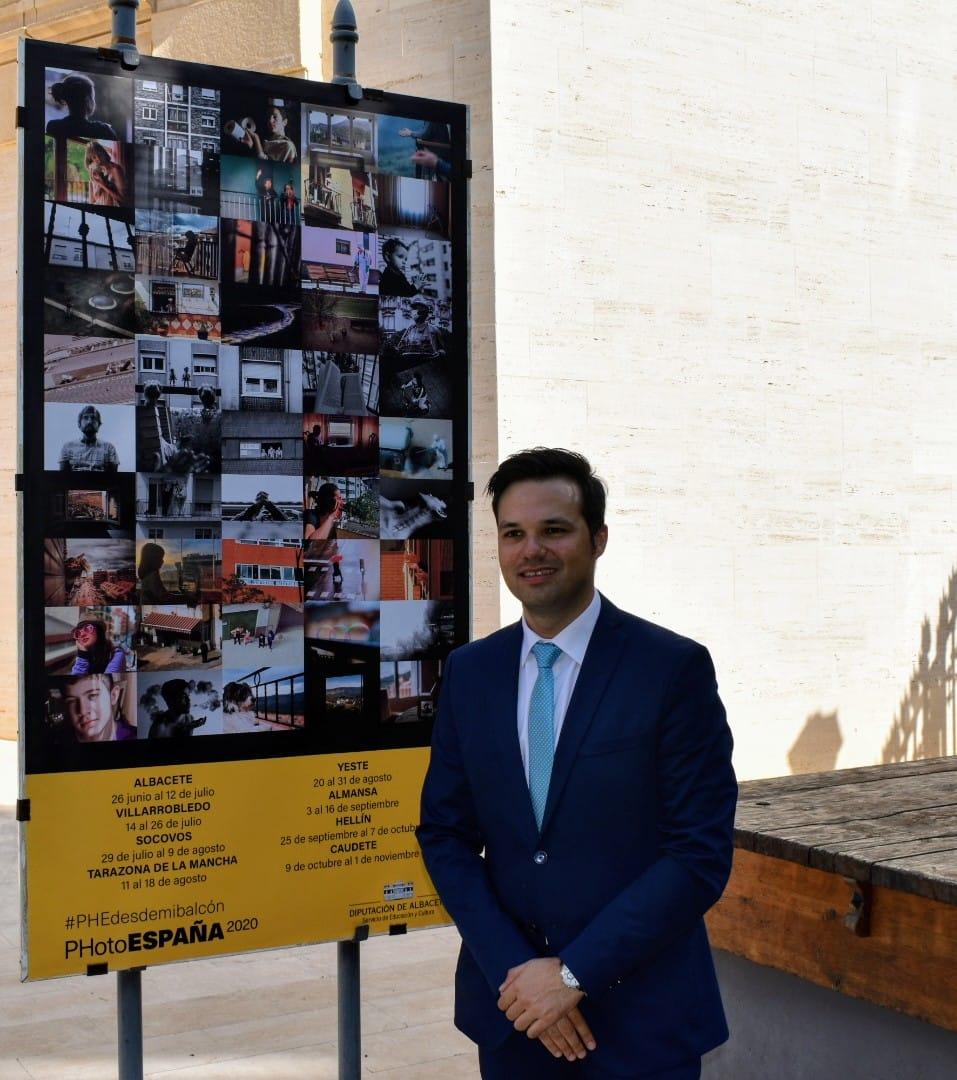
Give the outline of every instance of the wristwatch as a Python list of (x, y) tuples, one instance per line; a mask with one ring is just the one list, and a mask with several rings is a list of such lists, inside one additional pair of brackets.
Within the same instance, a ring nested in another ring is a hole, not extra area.
[(580, 991), (584, 993), (578, 980), (565, 963), (561, 962), (560, 975), (563, 983), (567, 988)]

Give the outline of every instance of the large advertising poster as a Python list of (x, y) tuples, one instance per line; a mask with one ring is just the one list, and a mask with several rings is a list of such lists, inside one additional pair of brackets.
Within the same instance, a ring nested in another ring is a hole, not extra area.
[(26, 40), (23, 53), (21, 383), (23, 649), (21, 726), (25, 913), (22, 976), (41, 978), (353, 936), (361, 926), (376, 934), (448, 922), (422, 865), (413, 832), (445, 657), (467, 637), (469, 623), (466, 113), (463, 106), (385, 94), (347, 106), (343, 87), (148, 58), (130, 73), (89, 50)]

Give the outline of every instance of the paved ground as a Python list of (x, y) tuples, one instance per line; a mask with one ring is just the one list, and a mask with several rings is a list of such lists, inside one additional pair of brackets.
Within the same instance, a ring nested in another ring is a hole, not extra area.
[[(331, 1080), (336, 1077), (336, 946), (323, 945), (163, 966), (145, 971), (143, 978), (145, 1056), (145, 1076), (167, 1080)], [(18, 983), (19, 951), (16, 827), (11, 810), (0, 808), (0, 1080), (106, 1080), (115, 1076), (115, 980), (112, 976), (80, 977), (25, 984)], [(439, 929), (393, 938), (378, 938), (363, 944), (363, 1075), (391, 1080), (474, 1080), (479, 1076), (472, 1046), (452, 1025), (452, 977), (458, 940), (454, 929)]]

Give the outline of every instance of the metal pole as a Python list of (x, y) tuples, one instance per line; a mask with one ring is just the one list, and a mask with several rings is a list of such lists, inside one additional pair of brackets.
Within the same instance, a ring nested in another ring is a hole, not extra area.
[(339, 1080), (360, 1080), (361, 1074), (360, 962), (359, 941), (339, 941), (337, 947), (338, 1008), (338, 1052)]
[(143, 1080), (143, 1056), (141, 967), (117, 971), (118, 1037), (118, 1080)]
[(108, 52), (119, 60), (123, 68), (131, 70), (138, 68), (140, 57), (136, 44), (136, 14), (140, 0), (109, 0), (109, 6), (112, 12), (112, 30), (111, 43)]
[(333, 83), (344, 85), (350, 98), (359, 102), (364, 95), (356, 77), (356, 45), (358, 41), (357, 22), (355, 13), (350, 0), (339, 0), (333, 14), (330, 40), (333, 45)]

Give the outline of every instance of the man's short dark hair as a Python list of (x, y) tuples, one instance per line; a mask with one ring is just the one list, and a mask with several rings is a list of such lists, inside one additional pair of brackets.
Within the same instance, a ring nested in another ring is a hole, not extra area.
[(589, 461), (579, 453), (560, 448), (537, 447), (513, 454), (504, 460), (490, 478), (485, 489), (492, 502), (492, 508), (497, 521), (499, 503), (506, 490), (515, 483), (527, 480), (546, 480), (556, 478), (566, 478), (578, 485), (582, 498), (582, 511), (592, 539), (604, 524), (606, 501), (606, 488), (604, 483), (595, 473)]

